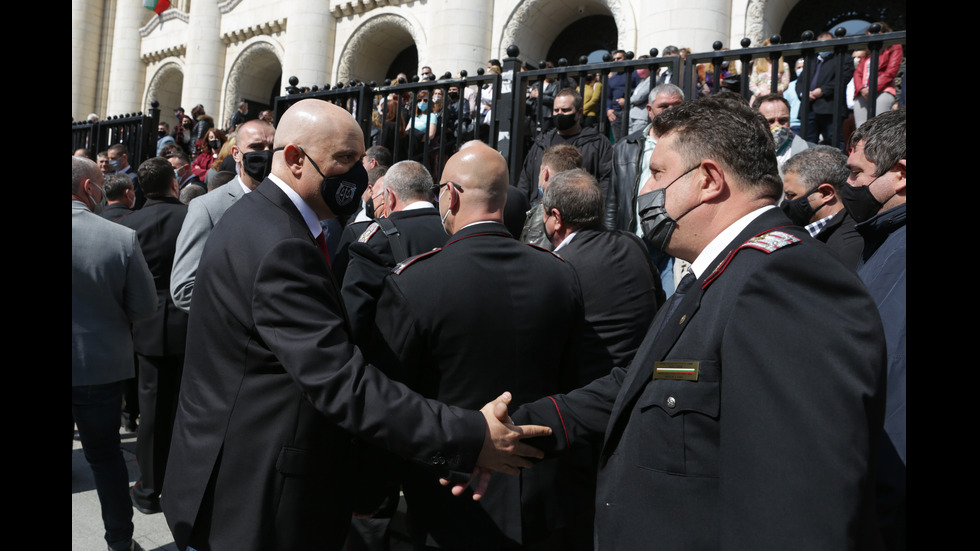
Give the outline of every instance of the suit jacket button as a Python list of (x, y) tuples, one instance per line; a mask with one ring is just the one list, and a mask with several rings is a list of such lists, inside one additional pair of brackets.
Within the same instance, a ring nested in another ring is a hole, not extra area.
[(676, 407), (676, 400), (673, 396), (669, 396), (666, 401), (666, 403), (667, 407), (672, 409)]

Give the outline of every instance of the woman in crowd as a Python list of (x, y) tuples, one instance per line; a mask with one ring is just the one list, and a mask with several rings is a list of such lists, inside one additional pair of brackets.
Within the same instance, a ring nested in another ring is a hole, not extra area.
[(585, 84), (583, 98), (583, 126), (591, 127), (595, 127), (598, 122), (599, 106), (602, 95), (602, 85), (598, 73), (590, 73), (585, 76)]
[(431, 106), (429, 100), (429, 92), (425, 91), (420, 91), (416, 97), (416, 103), (413, 117), (406, 128), (406, 130), (410, 135), (412, 142), (412, 150), (413, 160), (421, 161), (425, 140), (433, 140), (436, 136), (439, 117), (438, 113), (430, 113)]
[(214, 162), (226, 139), (224, 131), (212, 128), (208, 132), (205, 140), (198, 149), (199, 153), (192, 162), (192, 171), (203, 183), (209, 169)]
[[(870, 97), (870, 56), (866, 56), (857, 63), (853, 77), (855, 102), (854, 107), (855, 124), (858, 128), (867, 120), (870, 102), (875, 101), (875, 113), (879, 114), (891, 109), (896, 100), (897, 92), (894, 81), (900, 69), (903, 56), (903, 47), (899, 44), (895, 44), (880, 51), (878, 59), (877, 92), (876, 97)], [(890, 26), (883, 22), (878, 22), (881, 27), (881, 32), (893, 32)]]
[[(771, 87), (772, 71), (772, 64), (768, 58), (763, 57), (753, 60), (750, 76), (749, 85), (752, 95), (749, 105), (753, 105), (756, 98), (772, 93)], [(778, 80), (776, 92), (782, 94), (788, 87), (790, 78), (788, 65), (781, 56), (778, 61)], [(771, 42), (767, 39), (763, 42), (763, 46), (770, 46)]]

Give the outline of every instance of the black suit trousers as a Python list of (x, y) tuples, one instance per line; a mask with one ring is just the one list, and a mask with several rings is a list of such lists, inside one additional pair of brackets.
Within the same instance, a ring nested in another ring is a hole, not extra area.
[(137, 436), (136, 455), (141, 474), (140, 479), (134, 487), (133, 492), (134, 498), (142, 504), (156, 505), (163, 483), (170, 446), (184, 360), (184, 356), (147, 356), (139, 355), (139, 400), (141, 419)]

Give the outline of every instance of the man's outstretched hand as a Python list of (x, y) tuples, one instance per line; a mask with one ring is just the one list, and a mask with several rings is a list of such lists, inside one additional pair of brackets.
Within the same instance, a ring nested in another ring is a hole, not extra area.
[[(475, 477), (478, 481), (473, 496), (473, 500), (479, 500), (484, 494), (489, 483), (491, 471), (497, 471), (513, 475), (519, 474), (521, 468), (529, 468), (534, 465), (526, 458), (542, 459), (545, 455), (539, 450), (520, 441), (523, 439), (550, 435), (552, 431), (551, 427), (535, 425), (514, 425), (508, 414), (508, 405), (512, 398), (510, 392), (504, 392), (501, 396), (486, 405), (481, 409), (487, 424), (484, 444), (477, 461), (477, 467), (467, 484), (458, 484), (453, 486), (452, 493), (457, 496), (462, 494)], [(443, 485), (448, 485), (449, 481), (443, 480)]]

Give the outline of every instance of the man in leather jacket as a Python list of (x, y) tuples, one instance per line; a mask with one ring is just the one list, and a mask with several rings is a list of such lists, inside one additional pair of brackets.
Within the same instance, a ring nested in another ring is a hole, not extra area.
[[(606, 227), (636, 233), (637, 229), (636, 202), (639, 189), (649, 177), (649, 159), (657, 140), (652, 131), (652, 124), (648, 124), (644, 129), (633, 133), (613, 145), (613, 177), (609, 192), (613, 196), (612, 211), (607, 208)], [(647, 107), (651, 121), (659, 113), (684, 101), (683, 91), (675, 85), (667, 83), (656, 86), (650, 92)], [(607, 197), (607, 206), (611, 203)]]

